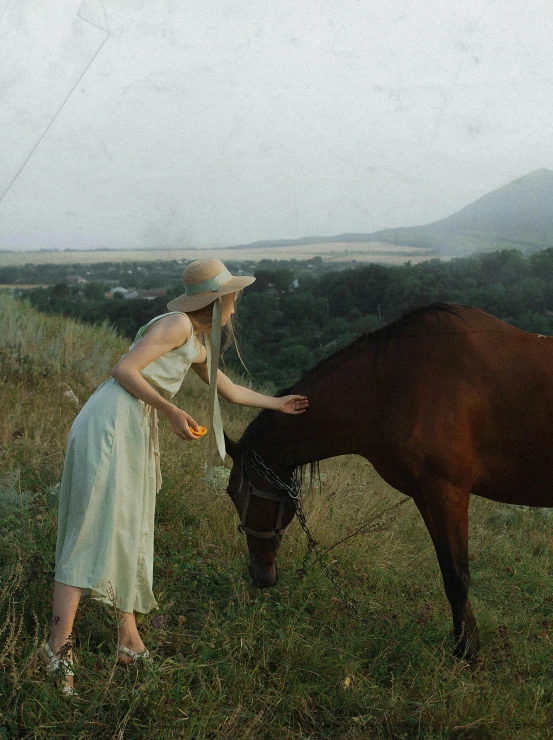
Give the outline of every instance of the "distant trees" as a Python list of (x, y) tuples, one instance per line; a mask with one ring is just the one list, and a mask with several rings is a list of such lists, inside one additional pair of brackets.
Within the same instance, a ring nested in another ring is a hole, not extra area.
[(280, 281), (274, 272), (271, 277), (271, 285), (258, 286), (258, 293), (246, 290), (239, 306), (240, 324), (246, 328), (244, 339), (244, 355), (247, 362), (257, 369), (259, 380), (272, 380), (278, 385), (288, 385), (308, 367), (345, 344), (364, 331), (371, 331), (414, 308), (438, 301), (455, 302), (475, 305), (527, 331), (553, 335), (553, 248), (526, 257), (518, 250), (504, 250), (446, 262), (433, 260), (416, 265), (408, 263), (399, 267), (368, 265), (314, 277), (300, 277), (296, 288), (289, 289), (289, 275), (283, 275)]
[[(435, 259), (415, 266), (409, 263), (396, 267), (368, 265), (316, 275), (303, 263), (296, 273), (289, 262), (280, 270), (277, 263), (267, 261), (255, 272), (257, 281), (240, 295), (237, 309), (239, 345), (249, 370), (256, 380), (282, 387), (289, 386), (308, 368), (364, 331), (371, 331), (414, 308), (438, 301), (455, 302), (475, 305), (525, 330), (542, 334), (553, 334), (553, 248), (527, 256), (516, 250), (506, 250), (443, 262)], [(74, 316), (84, 321), (100, 323), (106, 320), (132, 340), (138, 328), (154, 316), (166, 311), (166, 303), (182, 291), (182, 285), (172, 280), (166, 284), (166, 297), (153, 300), (105, 300), (100, 284), (73, 285), (59, 281), (51, 287), (32, 290), (27, 295), (38, 310)], [(230, 350), (226, 359), (229, 364), (239, 367), (237, 355)]]

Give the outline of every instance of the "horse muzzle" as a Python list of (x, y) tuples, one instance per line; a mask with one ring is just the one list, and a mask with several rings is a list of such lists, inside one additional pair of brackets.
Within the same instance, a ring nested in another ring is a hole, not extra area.
[(259, 588), (270, 588), (274, 586), (278, 583), (278, 568), (276, 562), (268, 568), (263, 564), (259, 564), (252, 560), (251, 560), (248, 568), (252, 581), (253, 585)]

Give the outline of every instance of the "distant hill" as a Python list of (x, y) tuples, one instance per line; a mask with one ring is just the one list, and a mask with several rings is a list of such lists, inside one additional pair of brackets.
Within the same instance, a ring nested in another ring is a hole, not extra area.
[(477, 252), (514, 248), (530, 251), (536, 251), (553, 246), (553, 170), (540, 169), (518, 179), (482, 197), (450, 216), (423, 226), (393, 228), (370, 233), (350, 233), (333, 236), (322, 236), (306, 237), (295, 240), (267, 240), (239, 246), (244, 249), (251, 249), (338, 242), (384, 242), (392, 244), (427, 248), (434, 250), (437, 256), (462, 256)]
[(447, 218), (423, 226), (389, 229), (373, 233), (369, 236), (374, 240), (436, 249), (437, 255), (450, 256), (459, 256), (481, 251), (492, 251), (505, 248), (517, 248), (534, 251), (553, 246), (553, 170), (540, 169), (514, 181), (480, 198)]

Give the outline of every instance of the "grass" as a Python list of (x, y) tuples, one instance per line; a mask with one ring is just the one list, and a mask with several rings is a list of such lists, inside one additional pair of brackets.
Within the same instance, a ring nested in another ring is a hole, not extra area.
[[(452, 658), (450, 613), (430, 539), (411, 501), (386, 514), (403, 497), (383, 483), (364, 459), (349, 457), (324, 462), (322, 486), (305, 493), (305, 504), (316, 539), (324, 546), (350, 534), (367, 519), (382, 514), (365, 535), (348, 540), (328, 554), (348, 595), (355, 598), (359, 617), (354, 621), (316, 566), (304, 572), (305, 540), (295, 521), (288, 530), (280, 557), (280, 584), (272, 590), (255, 590), (247, 578), (245, 540), (236, 530), (237, 517), (222, 484), (210, 485), (203, 480), (203, 443), (183, 444), (161, 423), (163, 485), (157, 504), (155, 590), (161, 609), (146, 616), (140, 625), (145, 642), (156, 655), (155, 667), (140, 671), (115, 668), (115, 620), (111, 609), (85, 600), (79, 610), (76, 635), (77, 680), (83, 701), (64, 701), (42, 674), (35, 652), (49, 628), (56, 529), (56, 500), (67, 433), (78, 408), (128, 346), (109, 329), (83, 327), (66, 320), (42, 316), (0, 294), (5, 329), (0, 340), (2, 413), (0, 424), (0, 738), (205, 739), (365, 740), (369, 738), (519, 738), (523, 740), (553, 737), (553, 675), (551, 649), (553, 591), (551, 517), (548, 511), (503, 506), (475, 498), (471, 506), (472, 603), (479, 623), (482, 645), (480, 660), (472, 665)], [(187, 379), (177, 401), (200, 421), (205, 420), (207, 395), (195, 376)], [(252, 410), (226, 406), (223, 411), (228, 432), (236, 438), (252, 416)]]

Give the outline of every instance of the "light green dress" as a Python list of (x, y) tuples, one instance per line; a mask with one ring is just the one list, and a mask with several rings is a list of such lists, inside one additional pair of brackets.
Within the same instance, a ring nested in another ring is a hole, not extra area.
[[(124, 389), (114, 378), (110, 378), (95, 391), (75, 419), (69, 435), (60, 492), (55, 580), (62, 583), (83, 588), (84, 593), (116, 606), (123, 611), (147, 613), (158, 606), (152, 591), (155, 498), (161, 484), (157, 438), (157, 415), (155, 411)], [(166, 399), (172, 398), (179, 389), (188, 369), (201, 349), (193, 331), (187, 342), (144, 367), (140, 373)], [(144, 332), (160, 315), (140, 329), (131, 347), (140, 341)]]

